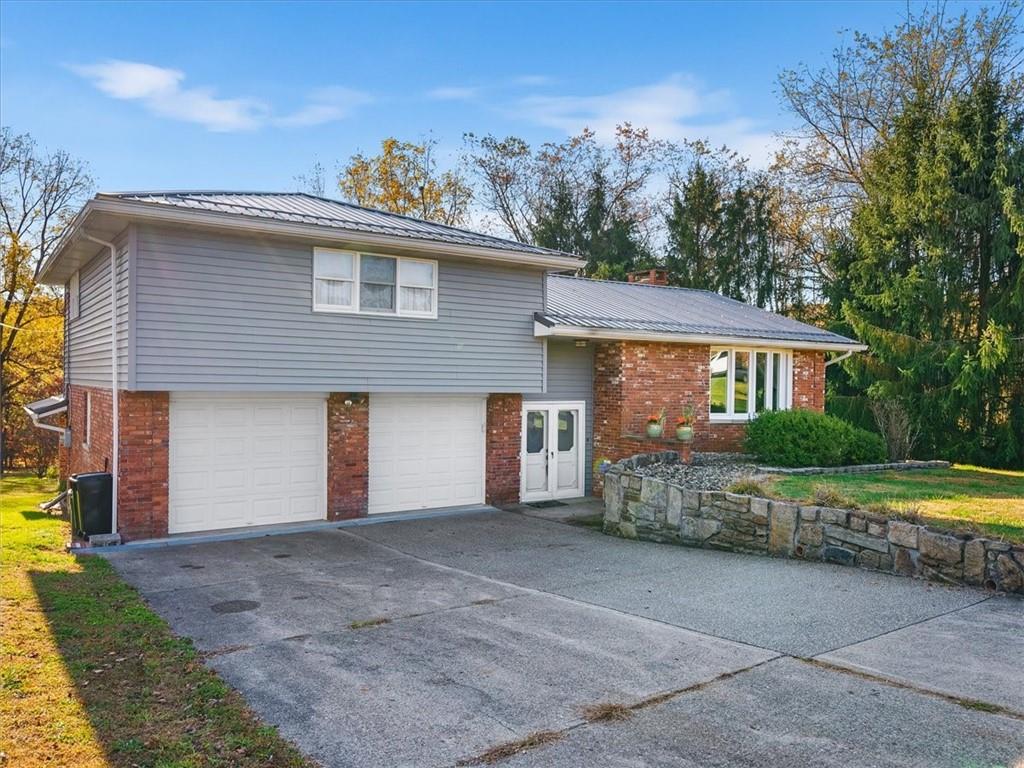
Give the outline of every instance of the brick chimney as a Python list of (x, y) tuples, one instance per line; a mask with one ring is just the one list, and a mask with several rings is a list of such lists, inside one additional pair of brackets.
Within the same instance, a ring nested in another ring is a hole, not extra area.
[(645, 270), (630, 272), (627, 277), (629, 283), (633, 283), (666, 286), (668, 285), (668, 271), (664, 269), (650, 269)]

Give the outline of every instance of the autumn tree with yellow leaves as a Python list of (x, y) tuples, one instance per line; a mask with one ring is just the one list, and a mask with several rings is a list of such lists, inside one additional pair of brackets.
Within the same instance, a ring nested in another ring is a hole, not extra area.
[(344, 198), (360, 205), (454, 226), (465, 224), (469, 204), (472, 198), (472, 190), (464, 178), (455, 170), (439, 171), (435, 154), (437, 140), (429, 139), (419, 143), (400, 141), (394, 138), (386, 138), (381, 143), (381, 152), (371, 157), (360, 153), (353, 155), (339, 173), (338, 186)]

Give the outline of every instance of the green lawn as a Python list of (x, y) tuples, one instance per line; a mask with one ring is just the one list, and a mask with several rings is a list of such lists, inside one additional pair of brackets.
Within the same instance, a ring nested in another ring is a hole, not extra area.
[(176, 637), (101, 557), (76, 558), (64, 552), (68, 523), (37, 511), (38, 502), (53, 495), (53, 482), (16, 475), (0, 482), (0, 604), (3, 616), (0, 647), (0, 764), (15, 766), (151, 766), (155, 768), (199, 768), (207, 766), (281, 766), (288, 768), (311, 765), (272, 728), (261, 725), (239, 696), (206, 667), (190, 642)]
[(826, 476), (779, 476), (773, 480), (772, 491), (779, 497), (813, 501), (820, 485), (860, 505), (886, 504), (907, 512), (917, 512), (928, 524), (942, 527), (975, 530), (985, 535), (1024, 543), (1024, 471), (999, 470), (963, 465), (958, 465), (946, 470), (922, 470)]

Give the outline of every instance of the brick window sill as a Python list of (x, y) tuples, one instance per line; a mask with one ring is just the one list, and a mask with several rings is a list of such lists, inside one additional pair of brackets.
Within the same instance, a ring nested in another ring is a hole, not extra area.
[[(659, 437), (651, 437), (644, 433), (635, 433), (624, 431), (619, 435), (624, 438), (637, 441), (656, 442), (668, 443), (681, 445), (687, 443), (693, 444), (694, 440), (685, 441), (677, 439), (674, 435), (668, 435), (664, 434)], [(695, 434), (695, 438), (698, 436)]]

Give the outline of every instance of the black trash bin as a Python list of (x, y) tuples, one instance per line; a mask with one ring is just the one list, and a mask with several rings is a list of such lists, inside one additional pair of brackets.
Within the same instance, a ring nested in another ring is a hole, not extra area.
[(80, 537), (86, 537), (91, 535), (112, 533), (112, 474), (104, 472), (74, 474), (70, 477), (69, 486), (71, 501), (71, 519), (73, 532)]

